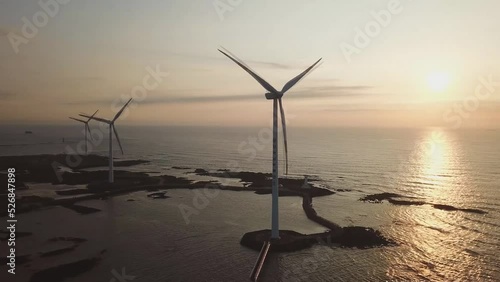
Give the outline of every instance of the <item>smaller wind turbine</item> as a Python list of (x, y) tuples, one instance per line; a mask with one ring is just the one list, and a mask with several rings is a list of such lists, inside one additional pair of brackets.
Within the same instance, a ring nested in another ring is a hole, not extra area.
[[(79, 119), (71, 117), (68, 117), (71, 119), (80, 122), (84, 123), (85, 129), (85, 153), (87, 156), (88, 152), (88, 137), (87, 133), (90, 133), (91, 133), (89, 127), (89, 122), (94, 116), (98, 111), (97, 109), (92, 116), (89, 117), (86, 121)], [(92, 138), (91, 134), (90, 134), (90, 138)]]
[(124, 110), (132, 100), (132, 98), (131, 97), (128, 101), (114, 117), (112, 120), (109, 120), (92, 116), (88, 116), (84, 114), (79, 115), (88, 118), (105, 123), (109, 125), (109, 183), (113, 183), (114, 181), (113, 166), (113, 131), (116, 138), (122, 154), (123, 154), (123, 149), (117, 132), (114, 125), (115, 122), (120, 116)]

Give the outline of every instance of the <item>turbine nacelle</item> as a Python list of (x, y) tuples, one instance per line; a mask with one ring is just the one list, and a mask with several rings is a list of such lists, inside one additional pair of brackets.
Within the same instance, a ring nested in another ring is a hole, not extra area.
[(266, 99), (270, 100), (277, 99), (281, 98), (283, 95), (282, 93), (275, 93), (267, 92), (269, 93), (265, 93), (265, 95)]

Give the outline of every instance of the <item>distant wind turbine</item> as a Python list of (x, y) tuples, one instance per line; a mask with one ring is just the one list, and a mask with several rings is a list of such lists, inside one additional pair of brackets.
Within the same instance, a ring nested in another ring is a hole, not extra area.
[(279, 102), (279, 105), (283, 130), (285, 155), (286, 167), (285, 171), (288, 175), (288, 155), (287, 140), (285, 115), (282, 102), (282, 96), (311, 71), (321, 60), (321, 58), (303, 72), (285, 84), (281, 91), (277, 90), (267, 82), (259, 76), (248, 66), (229, 51), (223, 48), (225, 50), (223, 51), (219, 49), (220, 52), (237, 64), (253, 77), (256, 80), (269, 92), (265, 94), (266, 99), (273, 100), (273, 161), (272, 200), (272, 230), (271, 239), (279, 239), (279, 219), (278, 196), (279, 198), (278, 189), (279, 185), (278, 180), (278, 121), (277, 108)]
[[(94, 115), (99, 111), (97, 110), (97, 111), (85, 121), (83, 120), (71, 117), (68, 117), (71, 119), (80, 122), (84, 123), (85, 129), (85, 153), (87, 156), (88, 152), (88, 137), (87, 132), (90, 133), (89, 124), (88, 126), (89, 121), (94, 117)], [(92, 139), (92, 135), (90, 134), (90, 138)]]
[(121, 143), (117, 132), (114, 125), (115, 122), (120, 116), (124, 110), (132, 100), (132, 98), (131, 97), (128, 101), (114, 117), (112, 120), (109, 120), (93, 116), (88, 116), (84, 114), (79, 115), (85, 117), (105, 123), (109, 125), (109, 183), (114, 183), (113, 164), (113, 131), (116, 138), (122, 154), (123, 154), (123, 151)]

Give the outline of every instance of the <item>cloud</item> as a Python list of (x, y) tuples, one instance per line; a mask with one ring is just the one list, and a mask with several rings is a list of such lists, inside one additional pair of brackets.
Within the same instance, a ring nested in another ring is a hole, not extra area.
[[(203, 103), (251, 101), (255, 101), (264, 99), (264, 89), (261, 94), (257, 93), (236, 95), (196, 95), (174, 96), (166, 96), (159, 93), (153, 93), (148, 96), (149, 97), (140, 103), (146, 104), (169, 103), (175, 103), (179, 104), (186, 103)], [(373, 95), (368, 93), (363, 93), (362, 90), (372, 89), (368, 86), (314, 86), (312, 87), (304, 87), (300, 89), (287, 92), (284, 97), (287, 99), (304, 99), (325, 98), (348, 97), (357, 97), (369, 95)]]
[[(168, 96), (164, 94), (160, 95), (150, 94), (147, 99), (141, 102), (142, 104), (173, 103), (179, 104), (182, 103), (201, 103), (224, 102), (256, 101), (259, 100), (264, 99), (264, 89), (262, 93), (235, 95), (192, 95), (186, 96), (172, 95)], [(370, 95), (374, 94), (363, 93), (359, 91), (369, 89), (372, 87), (364, 86), (320, 86), (318, 87), (306, 87), (295, 91), (293, 90), (285, 94), (286, 99), (299, 99), (324, 98), (347, 97), (356, 97)]]
[[(258, 67), (259, 66), (268, 68), (283, 69), (301, 69), (307, 66), (299, 65), (293, 65), (285, 64), (274, 62), (269, 62), (250, 60), (242, 60), (246, 63), (249, 64), (253, 68), (254, 66)], [(172, 55), (197, 59), (204, 59), (204, 60), (208, 59), (210, 60), (222, 62), (222, 61), (227, 62), (228, 58), (217, 52), (220, 56), (214, 56), (210, 55), (210, 56), (206, 55), (190, 54), (174, 52), (173, 51)]]
[(254, 65), (258, 65), (269, 68), (282, 69), (294, 69), (299, 68), (301, 67), (289, 65), (272, 62), (268, 62), (256, 61), (249, 60), (244, 62), (247, 63)]
[[(140, 102), (142, 104), (178, 104), (201, 103), (233, 102), (252, 101), (256, 101), (264, 99), (264, 90), (260, 93), (245, 94), (237, 95), (201, 95), (197, 93), (203, 92), (203, 90), (195, 89), (197, 90), (182, 90), (181, 92), (186, 94), (181, 96), (177, 90), (175, 94), (160, 92), (153, 92), (149, 93), (146, 99)], [(366, 97), (378, 94), (367, 93), (363, 93), (362, 90), (367, 90), (373, 88), (368, 86), (319, 86), (315, 87), (305, 87), (300, 89), (288, 91), (285, 95), (285, 99), (304, 99), (352, 97)], [(69, 102), (63, 103), (68, 105), (103, 104), (110, 104), (112, 100), (86, 100), (88, 101)]]
[[(321, 96), (330, 96), (334, 97), (340, 94), (345, 93), (347, 94), (352, 93), (353, 96), (362, 94), (357, 92), (360, 91), (372, 89), (372, 87), (368, 86), (361, 85), (357, 86), (335, 86), (329, 85), (331, 86), (321, 86), (303, 87), (297, 90), (290, 90), (290, 92), (297, 93), (305, 95), (311, 95), (307, 93), (313, 93), (313, 95), (321, 94)], [(367, 95), (372, 95), (370, 94), (363, 93)]]
[[(459, 105), (463, 103), (463, 100), (449, 100), (451, 101), (429, 102), (383, 102), (375, 103), (371, 102), (366, 102), (343, 104), (328, 105), (323, 111), (332, 112), (368, 112), (413, 111), (418, 111), (435, 110), (442, 112), (449, 110), (455, 111), (455, 105)], [(479, 112), (492, 112), (497, 113), (500, 109), (500, 101), (486, 101), (479, 106), (477, 110)]]

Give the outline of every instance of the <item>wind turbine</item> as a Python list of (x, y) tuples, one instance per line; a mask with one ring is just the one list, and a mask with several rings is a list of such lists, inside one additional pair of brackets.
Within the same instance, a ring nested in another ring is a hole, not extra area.
[(311, 66), (288, 82), (284, 86), (281, 91), (277, 90), (267, 82), (259, 76), (248, 66), (229, 51), (223, 48), (225, 50), (223, 51), (219, 49), (220, 52), (237, 64), (247, 72), (269, 92), (265, 93), (266, 99), (273, 100), (273, 163), (272, 170), (273, 174), (272, 185), (272, 228), (271, 239), (279, 239), (279, 215), (278, 200), (279, 196), (278, 191), (278, 141), (278, 116), (277, 112), (278, 104), (281, 115), (281, 119), (283, 130), (285, 155), (286, 167), (285, 171), (288, 175), (288, 151), (287, 144), (286, 123), (282, 100), (283, 95), (311, 71), (321, 60), (321, 58)]
[(128, 101), (114, 117), (112, 120), (109, 120), (93, 116), (88, 116), (84, 114), (80, 114), (80, 116), (86, 117), (92, 119), (105, 123), (109, 125), (109, 183), (114, 183), (113, 164), (113, 131), (116, 138), (122, 154), (123, 154), (123, 151), (121, 143), (117, 132), (114, 125), (115, 122), (120, 116), (124, 110), (132, 100), (132, 98), (131, 97)]
[[(89, 125), (88, 124), (89, 122), (94, 116), (98, 111), (97, 109), (92, 116), (89, 117), (86, 121), (79, 119), (71, 117), (68, 117), (71, 119), (80, 122), (84, 123), (85, 129), (85, 153), (87, 156), (88, 152), (88, 137), (87, 132), (90, 133)], [(91, 138), (92, 138), (91, 134), (90, 137)]]

